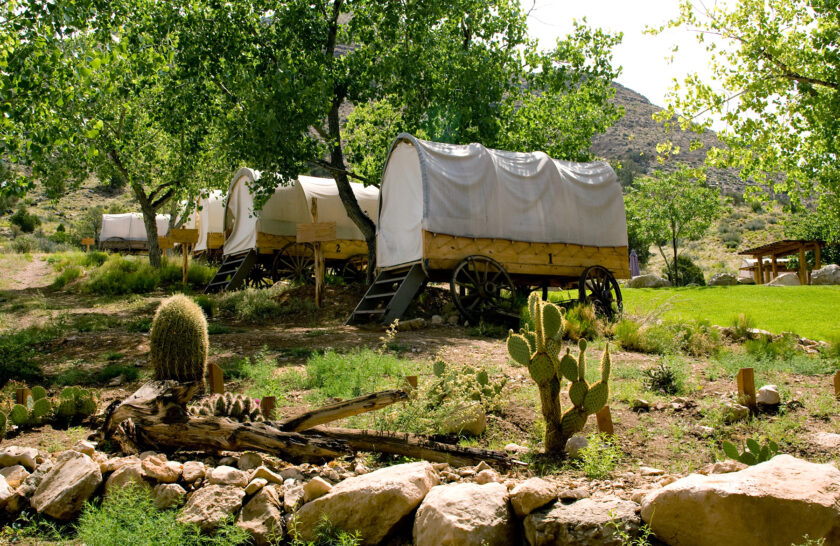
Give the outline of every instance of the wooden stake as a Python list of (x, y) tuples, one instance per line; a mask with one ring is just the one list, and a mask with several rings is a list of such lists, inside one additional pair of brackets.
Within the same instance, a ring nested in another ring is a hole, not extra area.
[(596, 413), (597, 425), (599, 432), (609, 435), (614, 435), (614, 430), (610, 408), (607, 404), (601, 410)]
[(223, 370), (219, 366), (215, 364), (211, 364), (209, 371), (211, 392), (215, 394), (224, 394), (224, 387)]
[[(317, 309), (323, 306), (324, 293), (325, 267), (325, 261), (321, 241), (316, 241), (312, 244), (314, 245), (315, 293), (315, 303)], [(318, 216), (317, 199), (312, 197), (311, 208), (311, 212), (313, 223), (318, 223)]]
[(799, 262), (800, 260), (799, 269), (800, 284), (804, 285), (808, 285), (807, 268), (804, 244), (799, 249)]
[(406, 376), (406, 382), (410, 385), (412, 389), (416, 389), (418, 386), (418, 380), (417, 376)]
[(260, 399), (260, 408), (264, 419), (268, 420), (272, 420), (276, 402), (276, 398), (273, 396), (268, 396)]
[(183, 273), (182, 284), (186, 285), (188, 281), (188, 272), (189, 264), (188, 266), (189, 256), (190, 244), (186, 243), (182, 243), (183, 261)]
[(20, 404), (25, 406), (27, 400), (31, 395), (31, 390), (25, 387), (21, 387), (16, 389), (16, 404)]
[(757, 409), (755, 388), (754, 381), (754, 368), (741, 368), (737, 375), (737, 383), (739, 396), (739, 400), (753, 411)]
[(835, 395), (839, 400), (840, 398), (840, 371), (837, 371), (834, 376), (834, 389)]

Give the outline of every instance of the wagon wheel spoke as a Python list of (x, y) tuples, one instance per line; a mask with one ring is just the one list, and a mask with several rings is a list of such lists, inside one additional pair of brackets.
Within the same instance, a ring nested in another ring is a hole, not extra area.
[(275, 280), (282, 278), (290, 278), (310, 284), (314, 281), (314, 249), (308, 244), (290, 243), (283, 247), (274, 259), (272, 271), (272, 275)]
[(582, 273), (579, 284), (579, 302), (587, 304), (593, 304), (596, 313), (610, 320), (616, 319), (623, 312), (623, 304), (620, 289), (617, 282), (610, 271), (601, 266), (590, 266)]
[(513, 302), (515, 288), (510, 277), (501, 265), (491, 258), (483, 256), (470, 256), (461, 261), (452, 274), (450, 286), (454, 301), (460, 312), (467, 320), (476, 321), (491, 314), (495, 316), (509, 316), (515, 313)]

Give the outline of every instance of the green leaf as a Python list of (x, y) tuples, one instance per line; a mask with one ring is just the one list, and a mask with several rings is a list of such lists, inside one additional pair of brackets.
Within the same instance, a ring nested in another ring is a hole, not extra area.
[(747, 449), (754, 454), (758, 454), (761, 450), (760, 446), (756, 440), (752, 439), (747, 439), (746, 442)]
[(440, 378), (444, 375), (446, 368), (446, 363), (441, 360), (436, 360), (433, 366), (433, 372), (436, 377)]
[(727, 457), (731, 459), (738, 460), (740, 459), (740, 453), (737, 447), (733, 444), (727, 441), (723, 441), (722, 446), (723, 450)]

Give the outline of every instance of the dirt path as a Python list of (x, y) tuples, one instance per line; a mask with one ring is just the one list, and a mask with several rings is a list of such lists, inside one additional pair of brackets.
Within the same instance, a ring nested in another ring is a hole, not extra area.
[(46, 261), (44, 256), (36, 255), (28, 257), (24, 255), (16, 255), (3, 260), (4, 279), (0, 279), (0, 286), (5, 290), (18, 291), (43, 289), (52, 283), (52, 268)]

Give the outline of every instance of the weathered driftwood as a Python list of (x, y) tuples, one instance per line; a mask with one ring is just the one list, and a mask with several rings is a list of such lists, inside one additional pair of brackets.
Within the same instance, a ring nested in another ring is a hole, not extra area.
[(380, 409), (399, 401), (407, 400), (408, 396), (406, 392), (398, 390), (391, 390), (371, 394), (335, 403), (312, 410), (296, 417), (272, 423), (276, 428), (286, 431), (303, 431), (327, 423), (355, 415)]
[(303, 433), (308, 438), (326, 438), (343, 441), (354, 450), (394, 454), (436, 462), (444, 462), (456, 467), (475, 465), (482, 461), (506, 468), (518, 463), (503, 452), (436, 442), (424, 436), (398, 432), (364, 430), (318, 427)]
[(404, 391), (385, 391), (334, 404), (308, 412), (295, 418), (277, 422), (259, 422), (241, 423), (227, 418), (190, 416), (185, 406), (196, 392), (199, 384), (185, 384), (172, 381), (154, 381), (146, 384), (124, 401), (109, 408), (103, 428), (105, 438), (113, 437), (118, 430), (130, 431), (131, 442), (119, 442), (126, 445), (135, 444), (139, 447), (162, 447), (203, 450), (258, 450), (296, 461), (321, 461), (361, 451), (368, 451), (395, 454), (437, 462), (446, 462), (454, 466), (472, 465), (482, 461), (499, 466), (508, 467), (515, 463), (505, 453), (441, 443), (422, 436), (402, 433), (320, 427), (316, 425), (384, 407), (407, 397)]

